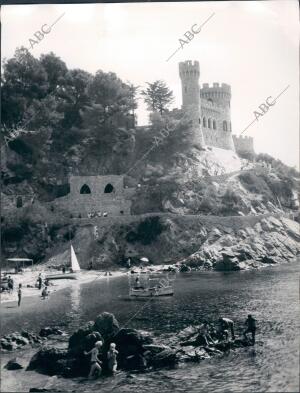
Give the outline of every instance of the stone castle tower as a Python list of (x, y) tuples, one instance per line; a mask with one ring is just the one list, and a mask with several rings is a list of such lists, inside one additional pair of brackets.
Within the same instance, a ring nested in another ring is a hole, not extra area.
[(217, 147), (228, 150), (239, 151), (242, 146), (242, 151), (253, 151), (253, 139), (250, 137), (241, 141), (237, 136), (233, 139), (232, 135), (230, 103), (231, 99), (231, 87), (224, 83), (215, 83), (211, 86), (205, 82), (200, 89), (199, 83), (200, 73), (199, 61), (187, 61), (179, 63), (179, 71), (182, 87), (182, 110), (187, 113), (191, 114), (192, 123), (191, 134), (194, 143), (204, 147), (205, 145)]
[(200, 69), (198, 61), (187, 61), (179, 63), (179, 74), (181, 79), (182, 87), (182, 108), (189, 116), (192, 122), (190, 130), (189, 130), (192, 141), (194, 144), (200, 147), (204, 147), (205, 145), (204, 139), (202, 131), (201, 120), (200, 91), (199, 81), (200, 75)]

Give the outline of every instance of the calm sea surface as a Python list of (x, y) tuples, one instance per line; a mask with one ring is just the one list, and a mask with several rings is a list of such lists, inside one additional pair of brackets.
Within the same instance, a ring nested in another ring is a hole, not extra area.
[[(299, 330), (300, 326), (299, 305), (299, 278), (300, 269), (299, 261), (257, 271), (223, 273), (209, 272), (176, 275), (174, 297), (145, 300), (128, 300), (128, 279), (124, 277), (102, 279), (81, 286), (75, 283), (72, 287), (52, 294), (48, 301), (42, 301), (38, 298), (23, 299), (23, 305), (17, 313), (14, 305), (7, 303), (2, 305), (2, 334), (23, 329), (38, 331), (42, 327), (48, 325), (61, 326), (64, 330), (71, 332), (86, 321), (95, 319), (98, 314), (104, 311), (113, 312), (122, 326), (151, 331), (158, 335), (167, 332), (176, 332), (204, 318), (214, 322), (220, 315), (232, 318), (236, 323), (238, 333), (242, 331), (244, 321), (248, 313), (252, 313), (258, 321), (257, 342), (256, 347), (238, 350), (220, 359), (207, 360), (197, 364), (185, 364), (176, 369), (138, 374), (119, 373), (115, 376), (95, 381), (67, 380), (60, 378), (43, 376), (33, 372), (3, 370), (3, 364), (15, 355), (3, 355), (2, 364), (2, 391), (28, 391), (30, 387), (57, 388), (65, 391), (88, 392), (100, 391), (105, 392), (192, 392), (299, 392)], [(23, 359), (30, 359), (33, 353), (30, 349), (19, 353)]]

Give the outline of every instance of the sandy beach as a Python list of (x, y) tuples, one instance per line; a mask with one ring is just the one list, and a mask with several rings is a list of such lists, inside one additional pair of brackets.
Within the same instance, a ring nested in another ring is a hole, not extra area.
[[(41, 296), (41, 291), (35, 285), (40, 272), (42, 275), (43, 280), (47, 274), (51, 274), (60, 273), (57, 271), (45, 271), (41, 269), (35, 269), (34, 271), (30, 270), (17, 274), (12, 274), (11, 276), (14, 281), (14, 290), (11, 292), (5, 291), (1, 293), (1, 303), (5, 303), (15, 301), (17, 301), (17, 289), (20, 283), (22, 285), (22, 297), (32, 297)], [(66, 279), (50, 280), (49, 289), (50, 294), (74, 285), (83, 284), (91, 282), (97, 280), (107, 278), (106, 272), (102, 271), (88, 270), (90, 271), (81, 271), (77, 276), (77, 280), (71, 279)], [(115, 277), (119, 277), (128, 273), (121, 271), (114, 271), (109, 273), (111, 278)]]
[[(61, 273), (56, 270), (48, 270), (46, 271), (40, 267), (35, 267), (34, 270), (31, 269), (18, 274), (10, 274), (14, 281), (14, 289), (10, 294), (7, 290), (1, 293), (1, 303), (5, 303), (15, 301), (17, 301), (17, 289), (20, 283), (22, 285), (22, 297), (32, 297), (41, 296), (41, 291), (35, 286), (40, 272), (44, 281), (45, 275)], [(74, 285), (85, 284), (97, 280), (108, 278), (105, 271), (87, 270), (82, 270), (77, 276), (77, 280), (69, 279), (50, 280), (49, 289), (50, 294)], [(110, 278), (118, 277), (129, 274), (131, 270), (138, 274), (141, 273), (163, 273), (170, 267), (174, 267), (174, 265), (159, 265), (143, 267), (133, 267), (132, 270), (124, 269), (110, 272)]]

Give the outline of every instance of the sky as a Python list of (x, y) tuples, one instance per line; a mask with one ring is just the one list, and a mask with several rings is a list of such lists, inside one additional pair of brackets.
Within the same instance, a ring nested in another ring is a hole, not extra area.
[[(144, 88), (146, 83), (163, 79), (176, 96), (171, 108), (181, 106), (181, 86), (178, 71), (178, 62), (188, 60), (198, 60), (200, 64), (200, 84), (217, 82), (231, 84), (231, 114), (233, 134), (250, 136), (254, 138), (255, 151), (267, 153), (291, 166), (299, 167), (299, 62), (298, 43), (299, 37), (298, 4), (296, 0), (278, 1), (195, 2), (165, 3), (42, 5), (7, 5), (1, 7), (2, 31), (2, 59), (12, 57), (17, 47), (24, 46), (28, 48), (32, 45), (31, 52), (36, 57), (52, 51), (64, 61), (69, 68), (80, 68), (93, 73), (100, 69), (106, 72), (113, 71), (122, 79)], [(137, 112), (139, 125), (147, 124), (149, 115), (141, 98)], [(278, 100), (263, 113), (258, 106), (273, 101), (279, 95)], [(183, 35), (193, 27), (198, 32), (190, 41)], [(180, 46), (180, 38), (187, 42), (169, 59)], [(263, 114), (255, 120), (255, 110)], [(39, 42), (34, 34), (42, 30), (49, 33), (38, 33)], [(37, 42), (30, 44), (30, 38)]]

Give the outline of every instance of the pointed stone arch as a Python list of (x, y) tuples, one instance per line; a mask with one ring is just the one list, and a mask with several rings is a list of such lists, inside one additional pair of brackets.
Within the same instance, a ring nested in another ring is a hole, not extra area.
[(80, 192), (80, 194), (91, 194), (91, 190), (89, 186), (86, 184), (85, 184), (81, 187)]

